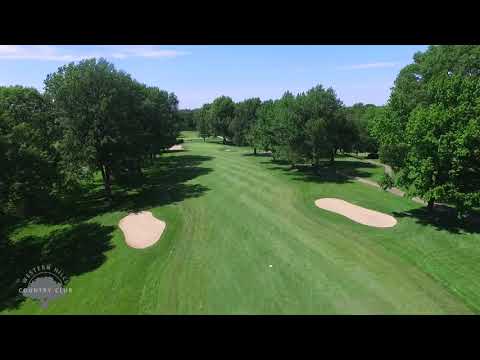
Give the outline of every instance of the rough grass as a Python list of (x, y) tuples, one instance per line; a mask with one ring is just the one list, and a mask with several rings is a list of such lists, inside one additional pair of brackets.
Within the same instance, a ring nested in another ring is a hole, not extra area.
[[(369, 186), (348, 180), (335, 172), (335, 167), (323, 166), (318, 174), (306, 169), (289, 170), (288, 166), (273, 162), (266, 156), (252, 156), (249, 149), (201, 141), (184, 143), (186, 151), (162, 155), (147, 175), (148, 181), (145, 187), (116, 192), (117, 201), (112, 209), (102, 208), (102, 192), (98, 189), (82, 199), (81, 211), (50, 224), (46, 221), (25, 225), (14, 231), (4, 253), (8, 261), (0, 261), (2, 272), (12, 278), (39, 261), (50, 260), (57, 262), (70, 274), (72, 293), (53, 300), (45, 310), (30, 299), (24, 300), (5, 292), (0, 299), (0, 309), (5, 314), (414, 314), (450, 314), (480, 312), (480, 238), (478, 226), (464, 227), (439, 219), (430, 219), (416, 203)], [(167, 227), (160, 241), (150, 249), (136, 250), (126, 246), (116, 223), (130, 211), (149, 208), (157, 218), (167, 221)], [(314, 200), (321, 197), (334, 197), (396, 216), (399, 224), (391, 229), (371, 228), (315, 207)], [(376, 169), (344, 159), (334, 165), (344, 170), (376, 176)]]

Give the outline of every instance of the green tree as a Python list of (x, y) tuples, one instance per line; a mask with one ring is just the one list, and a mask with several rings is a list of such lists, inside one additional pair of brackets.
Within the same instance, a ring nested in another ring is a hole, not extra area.
[(140, 85), (143, 93), (143, 100), (141, 112), (138, 117), (141, 120), (143, 133), (139, 140), (139, 147), (144, 147), (144, 151), (152, 159), (161, 151), (175, 144), (181, 124), (179, 120), (178, 109), (178, 101), (173, 93), (169, 93), (156, 87), (148, 87), (144, 85)]
[(220, 135), (223, 140), (223, 144), (226, 144), (226, 139), (231, 138), (231, 134), (229, 130), (230, 124), (234, 117), (235, 108), (235, 104), (231, 98), (226, 96), (222, 96), (215, 99), (209, 108), (210, 114), (211, 127), (213, 131), (214, 136)]
[(256, 114), (257, 110), (261, 104), (261, 100), (258, 98), (251, 98), (235, 104), (235, 110), (234, 117), (232, 121), (229, 126), (229, 131), (232, 135), (232, 140), (234, 144), (242, 146), (248, 144), (248, 135), (251, 129), (254, 125), (256, 121)]
[(375, 121), (375, 120), (380, 114), (384, 107), (378, 107), (372, 104), (357, 103), (352, 106), (346, 108), (346, 115), (348, 120), (352, 122), (356, 128), (357, 135), (356, 140), (352, 145), (352, 150), (356, 152), (363, 152), (378, 153), (378, 142), (371, 134), (370, 127)]
[(210, 104), (204, 104), (201, 109), (198, 110), (195, 114), (195, 118), (196, 126), (197, 130), (204, 141), (205, 142), (207, 137), (211, 136), (210, 115)]
[[(257, 110), (256, 115), (256, 121), (254, 125), (250, 128), (248, 135), (248, 142), (254, 149), (254, 153), (256, 156), (257, 148), (262, 148), (267, 151), (272, 151), (274, 143), (275, 138), (273, 130), (273, 122), (275, 118), (275, 103), (273, 100), (269, 100), (262, 103)], [(273, 153), (274, 158), (276, 153)]]
[(196, 126), (195, 117), (195, 111), (190, 109), (181, 109), (183, 110), (178, 110), (179, 122), (179, 128), (182, 130), (195, 130), (195, 124)]
[(291, 167), (295, 167), (295, 164), (302, 160), (306, 152), (305, 131), (305, 124), (308, 118), (301, 116), (298, 95), (296, 98), (291, 92), (286, 92), (281, 99), (276, 102), (274, 122), (274, 130), (276, 145), (276, 152), (290, 163)]
[(45, 81), (45, 93), (54, 103), (58, 121), (63, 131), (63, 135), (60, 145), (62, 157), (62, 167), (67, 176), (73, 179), (86, 175), (91, 175), (98, 169), (101, 173), (107, 197), (110, 201), (112, 197), (111, 188), (112, 172), (122, 159), (140, 160), (144, 154), (143, 147), (139, 147), (138, 140), (142, 138), (144, 131), (141, 121), (143, 95), (137, 83), (133, 81), (129, 75), (118, 70), (104, 59), (89, 59), (81, 61), (77, 64), (73, 63), (60, 67), (57, 72), (49, 75)]
[(319, 157), (325, 155), (330, 158), (330, 162), (333, 163), (335, 155), (339, 149), (349, 150), (356, 138), (356, 129), (353, 124), (346, 116), (342, 103), (337, 97), (332, 88), (324, 89), (320, 84), (305, 93), (298, 96), (299, 105), (298, 106), (301, 117), (305, 119), (308, 142), (308, 149), (309, 158), (314, 160), (314, 164), (318, 164)]
[(300, 151), (301, 149), (303, 132), (301, 126), (298, 125), (300, 118), (296, 112), (296, 100), (293, 94), (286, 92), (281, 99), (273, 101), (266, 101), (260, 106), (256, 113), (257, 120), (250, 136), (254, 144), (254, 148), (261, 145), (266, 151), (271, 151), (274, 159), (286, 159), (293, 167), (301, 155)]
[(384, 121), (377, 125), (377, 133), (382, 146), (388, 146), (392, 149), (402, 146), (405, 154), (398, 165), (400, 169), (399, 183), (410, 187), (412, 194), (420, 196), (427, 201), (429, 209), (433, 209), (434, 202), (440, 200), (455, 204), (460, 215), (467, 210), (480, 205), (480, 78), (480, 46), (430, 46), (426, 52), (415, 54), (413, 64), (409, 65), (400, 72), (389, 100)]
[(42, 211), (52, 197), (59, 190), (63, 184), (62, 178), (58, 168), (58, 153), (55, 146), (59, 135), (55, 128), (54, 119), (50, 102), (35, 89), (18, 86), (0, 87), (0, 211), (6, 213), (14, 213), (20, 216), (26, 216)]
[(322, 157), (326, 154), (327, 150), (325, 146), (328, 142), (327, 137), (326, 126), (326, 122), (321, 118), (312, 118), (307, 121), (305, 128), (306, 133), (307, 137), (306, 143), (310, 150), (309, 156), (313, 161), (313, 166), (318, 168), (319, 162)]

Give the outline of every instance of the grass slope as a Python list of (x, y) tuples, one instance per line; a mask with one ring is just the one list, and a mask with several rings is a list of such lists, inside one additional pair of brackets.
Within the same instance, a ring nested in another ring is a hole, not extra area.
[[(316, 175), (306, 170), (289, 171), (287, 166), (271, 162), (269, 157), (251, 156), (249, 149), (199, 141), (185, 141), (186, 150), (163, 155), (149, 174), (149, 183), (143, 189), (124, 194), (113, 211), (102, 211), (99, 194), (88, 203), (94, 217), (56, 224), (29, 224), (14, 231), (10, 259), (23, 266), (35, 265), (38, 259), (51, 259), (71, 275), (72, 294), (53, 300), (45, 310), (35, 302), (5, 295), (0, 300), (0, 309), (5, 314), (359, 314), (424, 314), (467, 313), (480, 311), (480, 238), (477, 228), (460, 229), (449, 223), (429, 223), (418, 204), (360, 183), (349, 181), (326, 168)], [(116, 224), (129, 210), (147, 208), (168, 224), (160, 242), (148, 249), (137, 250), (127, 247)], [(337, 197), (368, 208), (392, 214), (398, 218), (398, 225), (391, 229), (371, 228), (315, 207), (314, 200), (321, 197)], [(352, 172), (363, 172), (362, 167), (342, 164), (338, 166), (349, 167)]]

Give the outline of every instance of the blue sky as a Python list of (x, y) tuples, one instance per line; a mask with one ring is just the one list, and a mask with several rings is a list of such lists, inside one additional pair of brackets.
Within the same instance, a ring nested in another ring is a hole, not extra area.
[(263, 100), (279, 98), (287, 89), (295, 93), (307, 90), (318, 84), (334, 88), (341, 100), (347, 105), (359, 102), (381, 105), (387, 101), (393, 83), (400, 69), (411, 62), (414, 52), (426, 50), (427, 46), (416, 45), (412, 46), (401, 45), (383, 46), (376, 45), (334, 46), (266, 46), (262, 45), (248, 46), (229, 45), (155, 46), (150, 45), (78, 46), (52, 46), (0, 45), (0, 85), (25, 85), (43, 89), (43, 79), (63, 64), (89, 57), (105, 57), (118, 68), (126, 71), (139, 81), (175, 93), (179, 99), (181, 108), (196, 108), (220, 95), (227, 95), (238, 101), (251, 97), (259, 97)]

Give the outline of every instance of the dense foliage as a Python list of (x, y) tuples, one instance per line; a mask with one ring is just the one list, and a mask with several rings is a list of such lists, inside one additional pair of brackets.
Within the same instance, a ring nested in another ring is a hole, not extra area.
[(35, 89), (18, 86), (0, 88), (0, 212), (7, 213), (15, 213), (21, 217), (40, 210), (45, 206), (52, 195), (58, 190), (62, 183), (58, 163), (58, 153), (56, 149), (58, 138), (58, 132), (55, 126), (51, 103)]
[(0, 165), (2, 170), (0, 174), (0, 211), (5, 214), (14, 214), (25, 216), (41, 211), (52, 197), (68, 191), (81, 181), (92, 179), (95, 172), (101, 172), (107, 197), (111, 200), (112, 196), (111, 185), (113, 181), (138, 176), (148, 160), (166, 148), (174, 144), (178, 133), (178, 100), (174, 94), (141, 84), (103, 59), (90, 59), (60, 67), (55, 73), (48, 75), (45, 81), (45, 93), (41, 94), (35, 89), (19, 87), (0, 87)]
[(422, 196), (432, 209), (435, 201), (444, 201), (455, 205), (460, 214), (469, 209), (480, 206), (480, 46), (431, 46), (426, 52), (414, 54), (414, 63), (402, 69), (397, 78), (387, 105), (385, 116), (376, 123), (374, 132), (381, 145), (382, 158), (400, 169), (399, 183), (409, 187), (412, 194)]
[(182, 110), (178, 110), (178, 115), (179, 119), (178, 123), (178, 127), (183, 130), (189, 130), (191, 131), (196, 129), (196, 122), (195, 118), (196, 112), (195, 110), (185, 109), (180, 109)]
[(284, 159), (290, 162), (293, 166), (300, 162), (311, 161), (316, 167), (322, 157), (328, 157), (332, 163), (338, 150), (351, 151), (358, 138), (358, 130), (356, 122), (348, 116), (341, 101), (337, 97), (332, 88), (324, 89), (320, 84), (304, 93), (294, 95), (287, 91), (280, 99), (261, 102), (260, 98), (251, 98), (235, 104), (230, 98), (223, 96), (214, 100), (212, 104), (206, 104), (196, 112), (197, 128), (203, 138), (211, 136), (222, 136), (224, 144), (228, 138), (234, 145), (250, 145), (257, 154), (257, 148), (262, 148), (267, 151), (271, 151), (275, 159)]
[(383, 115), (384, 111), (384, 107), (380, 107), (370, 104), (357, 103), (352, 106), (346, 108), (347, 116), (355, 125), (357, 132), (357, 136), (356, 140), (352, 145), (352, 150), (357, 153), (378, 153), (378, 142), (372, 133), (372, 129), (377, 119)]
[[(126, 179), (141, 178), (143, 169), (161, 152), (175, 143), (179, 130), (197, 129), (204, 141), (209, 137), (221, 137), (224, 143), (252, 147), (255, 155), (258, 149), (271, 153), (274, 159), (287, 161), (292, 167), (307, 163), (318, 169), (321, 159), (328, 159), (332, 164), (338, 151), (367, 153), (392, 166), (396, 173), (395, 182), (409, 189), (410, 194), (420, 196), (433, 208), (435, 200), (454, 204), (461, 214), (480, 205), (480, 46), (431, 46), (426, 52), (415, 54), (413, 63), (402, 69), (398, 75), (386, 106), (358, 103), (346, 108), (331, 87), (327, 89), (319, 85), (295, 95), (287, 91), (280, 99), (263, 101), (258, 98), (252, 98), (236, 103), (229, 97), (221, 96), (197, 109), (178, 110), (178, 100), (174, 94), (139, 83), (104, 59), (91, 59), (65, 65), (46, 78), (44, 95), (33, 88), (16, 87), (0, 87), (0, 212), (15, 213), (23, 216), (40, 211), (54, 197), (75, 187), (79, 182), (91, 179), (95, 173), (101, 173), (107, 198), (112, 199), (112, 183)], [(384, 180), (385, 186), (393, 186), (393, 177)]]

